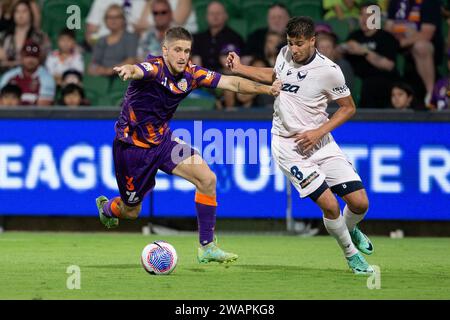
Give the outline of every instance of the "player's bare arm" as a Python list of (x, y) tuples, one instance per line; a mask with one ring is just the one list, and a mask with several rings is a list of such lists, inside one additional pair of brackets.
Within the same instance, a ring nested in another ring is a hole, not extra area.
[(312, 149), (322, 137), (346, 122), (353, 117), (356, 112), (356, 107), (352, 97), (348, 96), (343, 98), (337, 99), (336, 102), (339, 106), (338, 110), (334, 114), (329, 121), (325, 123), (319, 128), (301, 133), (295, 135), (295, 140), (298, 145), (306, 152)]
[(277, 80), (270, 86), (239, 77), (235, 76), (222, 76), (219, 82), (217, 87), (221, 89), (228, 90), (238, 93), (247, 94), (265, 94), (274, 96), (278, 96), (280, 92), (281, 88), (281, 81)]
[(126, 64), (126, 65), (115, 67), (113, 69), (123, 81), (132, 80), (139, 80), (143, 78), (144, 74), (142, 70), (138, 67), (136, 65)]
[(231, 71), (235, 74), (240, 75), (255, 81), (266, 84), (270, 84), (274, 82), (276, 78), (276, 76), (272, 68), (265, 68), (248, 66), (241, 63), (240, 58), (235, 52), (229, 52), (227, 59), (227, 65)]

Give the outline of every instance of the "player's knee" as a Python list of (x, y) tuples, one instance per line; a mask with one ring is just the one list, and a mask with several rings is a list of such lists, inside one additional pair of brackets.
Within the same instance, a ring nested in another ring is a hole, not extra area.
[(420, 40), (421, 41), (417, 41), (413, 46), (413, 54), (417, 56), (423, 57), (432, 54), (434, 50), (432, 43), (428, 41)]
[(323, 213), (326, 218), (333, 219), (337, 219), (340, 215), (340, 209), (338, 204), (336, 201), (336, 204), (331, 204), (321, 207)]
[(364, 214), (368, 211), (369, 205), (369, 203), (367, 197), (361, 197), (356, 201), (352, 203), (348, 204), (349, 207), (352, 212), (356, 214)]
[(202, 190), (209, 192), (211, 192), (215, 191), (217, 179), (215, 174), (211, 171), (209, 171), (209, 172), (203, 175), (199, 180), (199, 184), (197, 187)]

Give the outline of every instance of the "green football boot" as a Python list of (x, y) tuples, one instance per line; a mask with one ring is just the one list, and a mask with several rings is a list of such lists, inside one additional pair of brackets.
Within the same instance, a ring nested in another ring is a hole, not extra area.
[(199, 263), (207, 263), (211, 262), (226, 263), (230, 263), (235, 261), (238, 259), (238, 255), (231, 253), (226, 252), (219, 248), (216, 241), (214, 241), (206, 245), (198, 248), (198, 253), (197, 258)]
[(349, 266), (351, 270), (352, 270), (354, 274), (372, 274), (374, 273), (374, 269), (367, 262), (362, 255), (359, 252), (350, 257), (346, 258)]
[(374, 248), (369, 238), (356, 226), (353, 230), (349, 232), (351, 237), (352, 241), (357, 248), (358, 250), (367, 255), (371, 255), (374, 251)]
[(117, 218), (107, 217), (103, 212), (103, 204), (109, 201), (105, 196), (98, 196), (100, 197), (96, 198), (96, 203), (98, 210), (101, 223), (109, 229), (114, 228), (116, 228), (119, 224), (119, 219)]

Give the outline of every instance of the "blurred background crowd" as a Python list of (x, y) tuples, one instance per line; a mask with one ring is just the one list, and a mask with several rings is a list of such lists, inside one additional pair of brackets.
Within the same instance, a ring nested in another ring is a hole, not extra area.
[[(353, 0), (231, 0), (217, 1), (195, 0), (2, 0), (0, 6), (0, 106), (45, 106), (58, 105), (70, 107), (120, 106), (127, 84), (114, 76), (113, 66), (143, 61), (148, 54), (161, 56), (161, 42), (167, 29), (180, 24), (194, 34), (192, 62), (225, 74), (230, 73), (225, 66), (227, 52), (234, 51), (240, 55), (243, 63), (255, 66), (273, 67), (280, 48), (286, 45), (285, 28), (290, 16), (309, 15), (316, 23), (316, 44), (319, 51), (340, 66), (359, 108), (434, 110), (449, 109), (450, 89), (450, 0), (383, 0), (375, 1)], [(193, 92), (181, 105), (186, 108), (206, 110), (212, 109), (231, 110), (272, 108), (271, 97), (246, 95), (204, 89)], [(377, 5), (381, 10), (381, 29), (367, 28), (373, 21), (367, 7)]]

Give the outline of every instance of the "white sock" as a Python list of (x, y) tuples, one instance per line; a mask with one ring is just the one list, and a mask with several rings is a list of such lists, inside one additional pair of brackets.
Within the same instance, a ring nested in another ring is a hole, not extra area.
[(359, 222), (363, 220), (367, 212), (367, 210), (365, 213), (361, 214), (356, 214), (349, 209), (347, 205), (346, 205), (343, 212), (345, 223), (349, 231), (352, 231)]
[(352, 242), (349, 232), (342, 216), (340, 215), (338, 219), (332, 220), (323, 217), (324, 224), (329, 234), (333, 236), (337, 241), (339, 245), (342, 249), (346, 257), (349, 257), (357, 253), (358, 251)]

